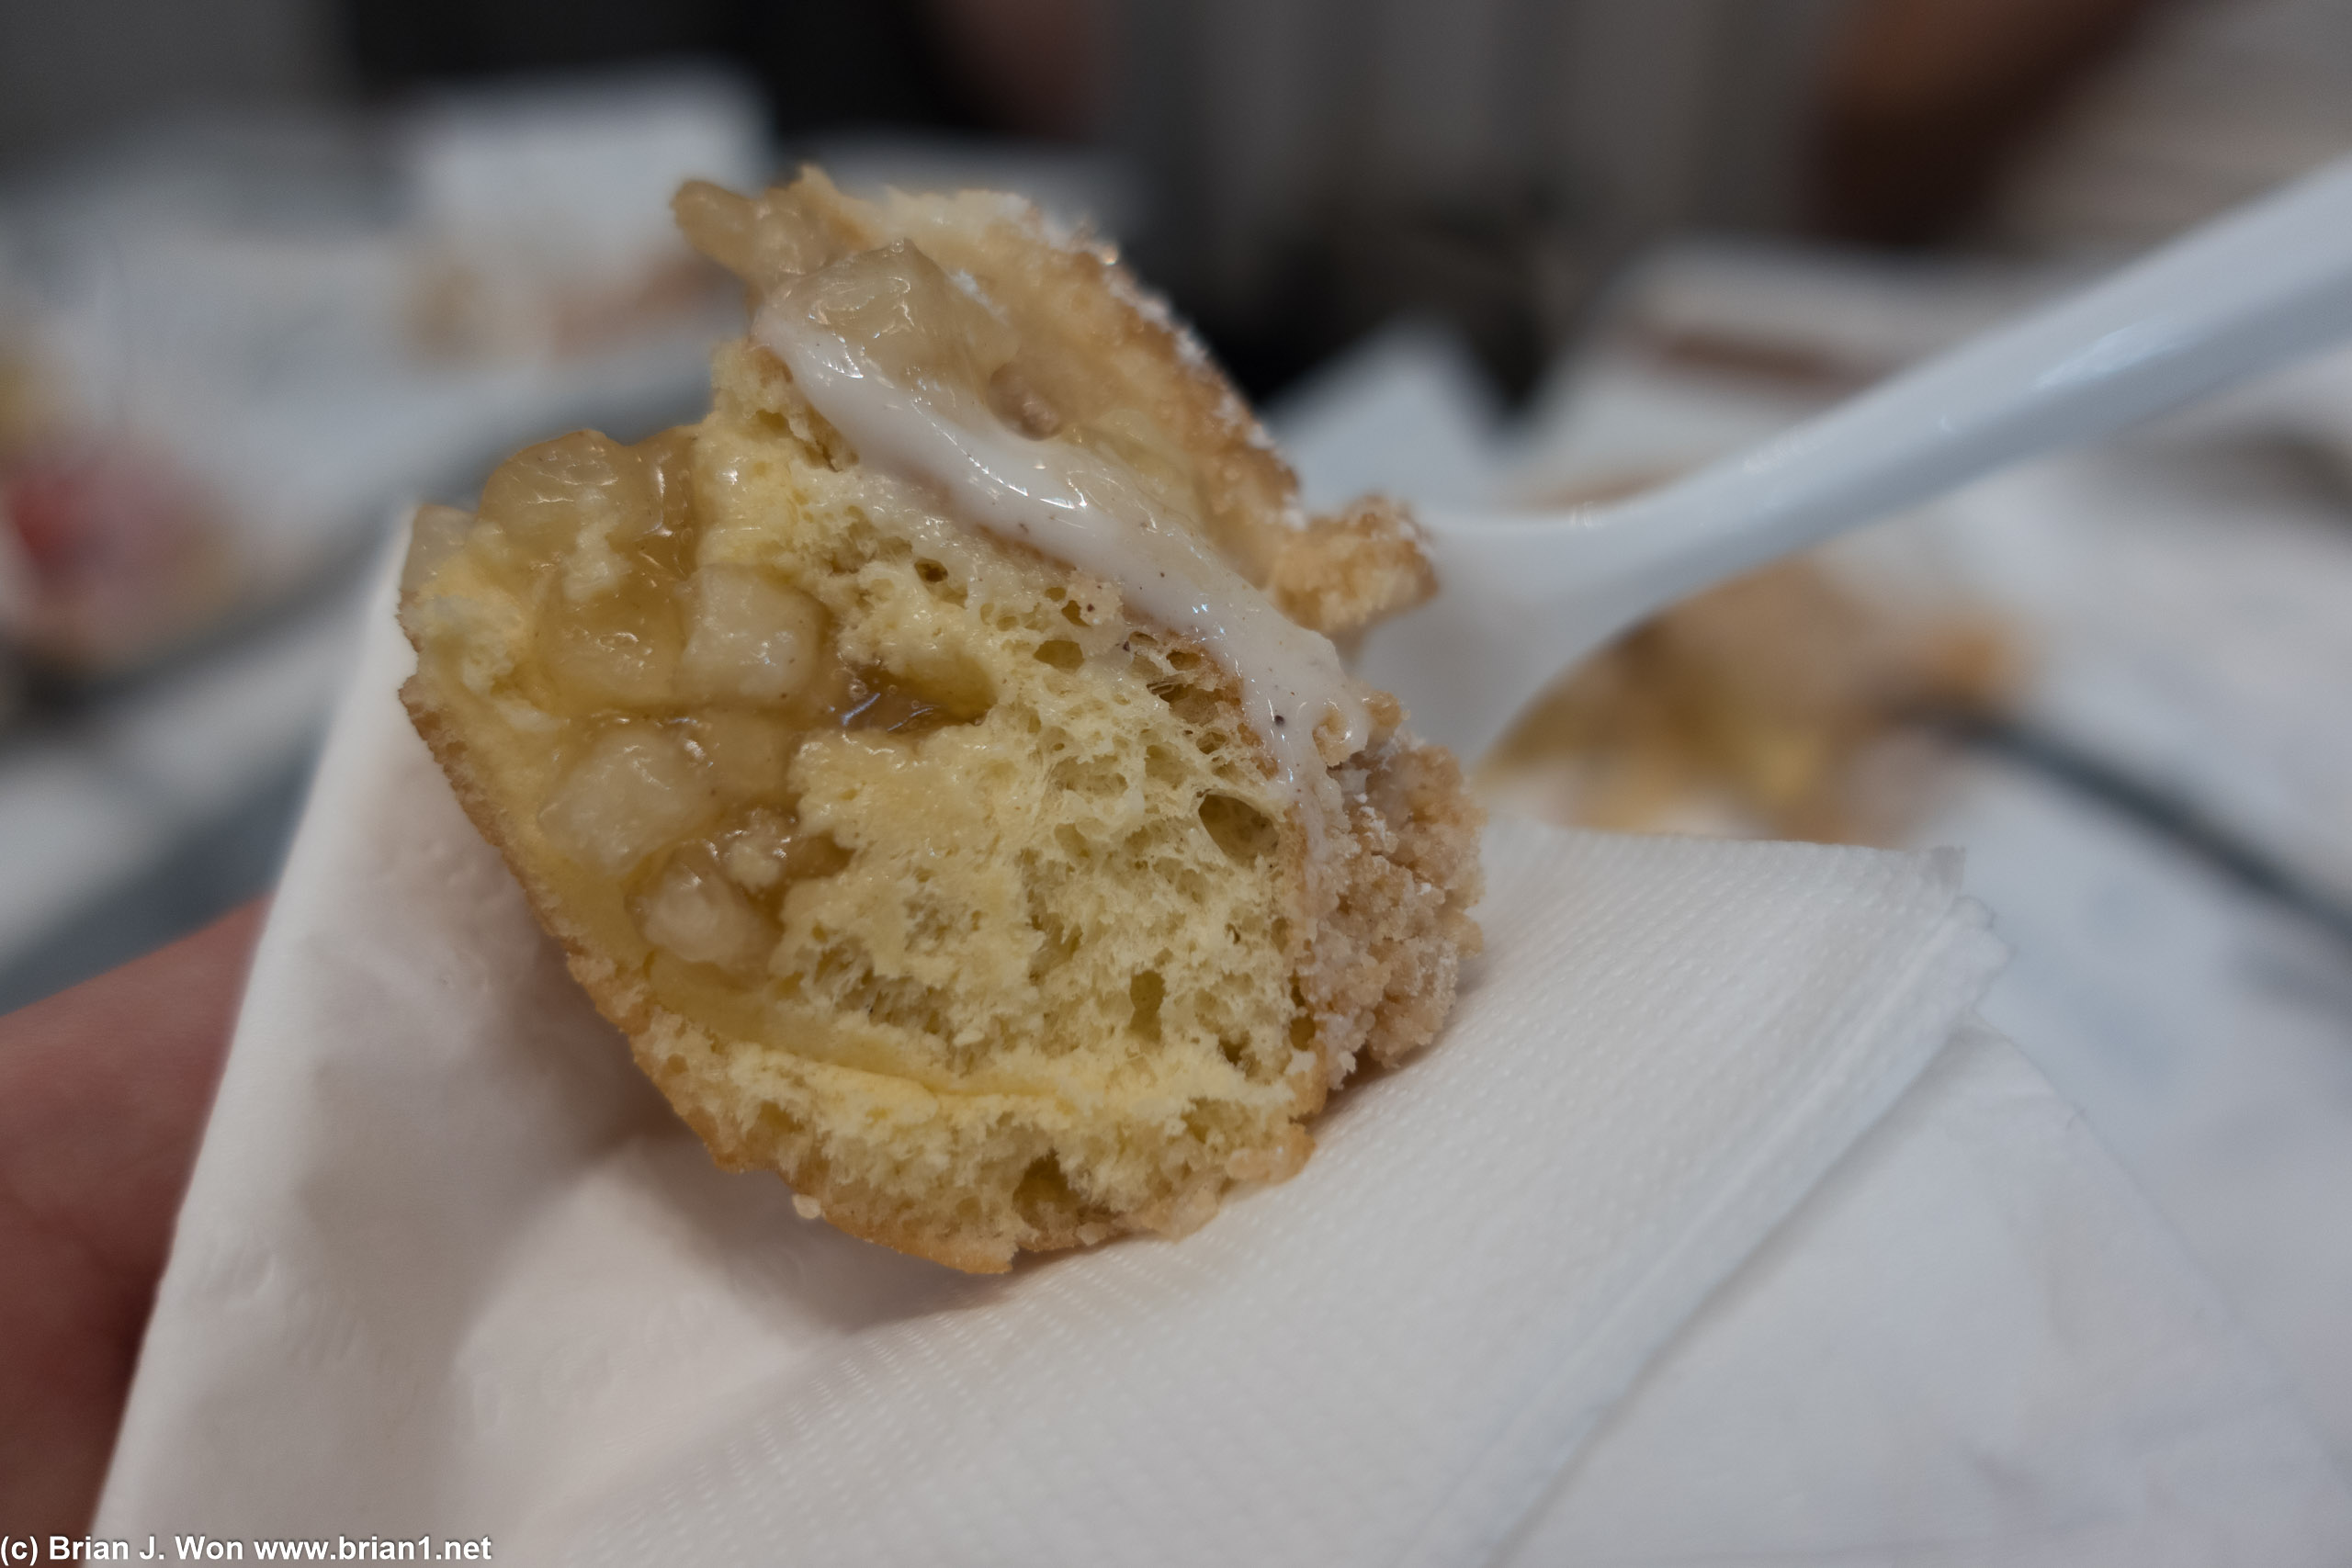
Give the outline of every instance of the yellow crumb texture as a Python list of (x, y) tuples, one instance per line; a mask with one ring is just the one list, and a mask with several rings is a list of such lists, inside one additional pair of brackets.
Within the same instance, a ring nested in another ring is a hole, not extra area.
[[(1238, 683), (1201, 649), (1129, 613), (1114, 587), (956, 522), (936, 495), (865, 467), (766, 351), (738, 342), (718, 354), (709, 416), (632, 447), (585, 432), (518, 453), (487, 485), (478, 514), (430, 507), (418, 516), (401, 611), (419, 664), (403, 698), (477, 826), (502, 851), (601, 1010), (628, 1035), (639, 1062), (724, 1166), (777, 1171), (827, 1223), (966, 1270), (1002, 1270), (1019, 1252), (1194, 1229), (1236, 1183), (1283, 1179), (1308, 1156), (1307, 1121), (1362, 1057), (1395, 1062), (1438, 1032), (1475, 930), (1476, 816), (1451, 756), (1411, 740), (1386, 700), (1372, 744), (1293, 792), (1244, 723)], [(689, 234), (758, 288), (824, 265), (888, 266), (919, 294), (933, 263), (991, 307), (992, 392), (1035, 428), (1118, 455), (1259, 583), (1303, 536), (1290, 479), (1225, 385), (1102, 252), (1051, 239), (1029, 210), (993, 196), (854, 202), (814, 176), (755, 200), (693, 187), (680, 200)], [(1397, 600), (1418, 568), (1397, 555), (1400, 525), (1363, 522), (1363, 593)]]

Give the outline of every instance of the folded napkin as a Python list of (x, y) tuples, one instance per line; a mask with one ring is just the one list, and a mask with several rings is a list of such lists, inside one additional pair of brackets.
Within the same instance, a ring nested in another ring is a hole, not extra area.
[(1604, 1568), (1788, 1568), (1793, 1564), (1873, 1564), (1885, 1568), (2337, 1568), (2352, 1560), (2352, 1493), (2290, 1382), (2235, 1317), (2075, 1111), (2005, 1038), (1972, 1023), (1644, 1373), (1497, 1564)]
[(690, 1552), (708, 1561), (922, 1562), (1485, 1561), (1528, 1518), (1643, 1365), (1920, 1072), (1989, 981), (2003, 954), (1949, 854), (1617, 838), (1505, 823), (1488, 834), (1487, 948), (1444, 1038), (1423, 1057), (1341, 1096), (1300, 1177), (1241, 1199), (1184, 1242), (1128, 1241), (980, 1280), (885, 1252), (796, 1217), (781, 1183), (712, 1168), (571, 986), (495, 857), (470, 830), (392, 698), (404, 664), (385, 594), (276, 902), (164, 1283), (99, 1520), (104, 1535), (492, 1536), (502, 1561), (631, 1562)]

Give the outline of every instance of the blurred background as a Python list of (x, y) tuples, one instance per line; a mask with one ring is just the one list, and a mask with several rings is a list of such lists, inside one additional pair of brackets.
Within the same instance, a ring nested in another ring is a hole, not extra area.
[[(1318, 504), (1377, 488), (1427, 502), (1522, 509), (1626, 493), (1740, 446), (2227, 207), (2352, 150), (2352, 2), (2296, 0), (0, 0), (0, 1009), (21, 1004), (156, 945), (272, 883), (380, 555), (412, 499), (466, 500), (505, 450), (585, 423), (629, 440), (700, 413), (709, 345), (740, 325), (741, 300), (673, 237), (666, 196), (689, 175), (745, 186), (816, 159), (846, 186), (1008, 186), (1119, 243), (1261, 402)], [(2106, 447), (2038, 464), (1676, 609), (1564, 679), (1478, 774), (1498, 806), (1589, 826), (1905, 844), (1957, 843), (2020, 956), (1986, 1010), (2078, 1104), (2282, 1363), (2352, 1466), (2352, 1231), (2340, 1195), (2352, 1190), (2352, 359), (2338, 352)]]

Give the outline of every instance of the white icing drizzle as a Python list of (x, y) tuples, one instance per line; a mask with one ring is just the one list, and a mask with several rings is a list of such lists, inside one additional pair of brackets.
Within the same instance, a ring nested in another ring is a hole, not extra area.
[(962, 521), (1035, 549), (1118, 586), (1125, 601), (1158, 623), (1199, 641), (1242, 684), (1245, 716), (1314, 833), (1322, 815), (1305, 797), (1326, 771), (1314, 733), (1329, 711), (1339, 713), (1350, 754), (1367, 744), (1372, 728), (1368, 708), (1329, 639), (1289, 620), (1191, 529), (1159, 524), (1136, 481), (1117, 466), (1069, 441), (1028, 437), (1005, 426), (977, 396), (933, 385), (904, 386), (890, 380), (862, 348), (815, 319), (789, 286), (764, 303), (752, 322), (753, 338), (785, 361), (803, 394), (869, 466), (944, 491)]

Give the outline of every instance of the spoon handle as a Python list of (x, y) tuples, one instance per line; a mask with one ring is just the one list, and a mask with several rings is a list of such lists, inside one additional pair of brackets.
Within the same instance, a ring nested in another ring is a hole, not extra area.
[(1681, 597), (1844, 530), (1882, 518), (2017, 460), (2104, 436), (2255, 372), (2278, 367), (2352, 333), (2352, 159), (2346, 159), (2171, 243), (2090, 288), (1928, 361), (1759, 446), (1625, 502), (1539, 517), (1430, 516), (1430, 548), (1443, 589), (1435, 604), (1374, 632), (1363, 652), (1363, 673), (1403, 697), (1423, 732), (1475, 757), (1552, 677), (1626, 627)]
[(2287, 363), (2352, 333), (2352, 159), (2346, 159), (2172, 243), (2090, 288), (1933, 358), (1756, 448), (1623, 504), (1568, 523), (1582, 532), (1624, 532), (1631, 548), (1613, 563), (1626, 577), (1612, 585), (1624, 626), (1693, 591), (1844, 530), (1884, 516), (2025, 457), (2100, 438), (2261, 370)]

